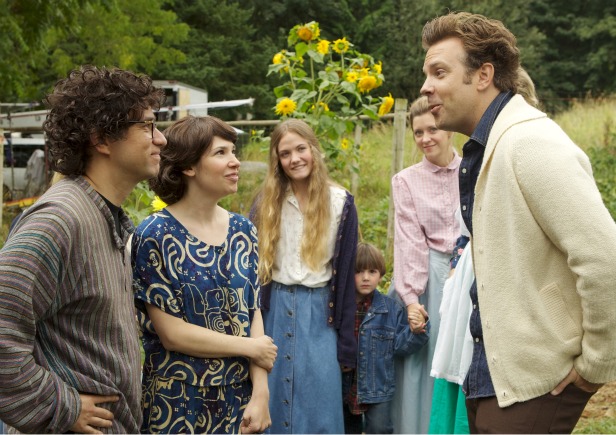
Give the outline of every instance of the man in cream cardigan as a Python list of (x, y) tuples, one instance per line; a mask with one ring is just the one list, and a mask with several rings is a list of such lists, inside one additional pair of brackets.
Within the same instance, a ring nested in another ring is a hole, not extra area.
[(463, 160), (460, 166), (460, 198), (463, 217), (471, 233), (476, 280), (470, 291), (473, 304), (470, 326), (474, 344), (472, 363), (464, 383), (470, 427), (472, 433), (571, 433), (590, 397), (602, 384), (616, 379), (616, 265), (613, 258), (616, 247), (616, 225), (603, 203), (593, 178), (588, 158), (555, 123), (515, 93), (520, 54), (514, 36), (502, 23), (479, 15), (462, 12), (444, 15), (427, 23), (423, 30), (423, 44), (427, 51), (423, 69), (427, 78), (420, 92), (427, 96), (438, 128), (462, 133), (470, 137), (463, 149)]

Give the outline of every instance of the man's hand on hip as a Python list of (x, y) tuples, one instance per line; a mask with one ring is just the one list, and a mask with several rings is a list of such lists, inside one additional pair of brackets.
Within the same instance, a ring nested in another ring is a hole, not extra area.
[(572, 383), (573, 384), (580, 389), (589, 393), (593, 393), (597, 391), (603, 384), (596, 384), (589, 382), (582, 378), (574, 367), (573, 367), (569, 373), (551, 392), (552, 395), (558, 395), (564, 390), (566, 386)]

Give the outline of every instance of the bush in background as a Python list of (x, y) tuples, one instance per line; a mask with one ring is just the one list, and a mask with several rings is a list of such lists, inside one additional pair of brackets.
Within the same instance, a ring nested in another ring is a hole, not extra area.
[(590, 159), (592, 165), (594, 178), (601, 194), (603, 200), (613, 219), (616, 220), (616, 134), (614, 134), (609, 145), (602, 147), (593, 147), (588, 149), (587, 153)]

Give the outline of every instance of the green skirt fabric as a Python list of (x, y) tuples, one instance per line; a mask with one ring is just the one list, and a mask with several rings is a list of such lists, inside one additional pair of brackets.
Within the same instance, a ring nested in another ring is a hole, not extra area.
[(467, 413), (465, 403), (465, 397), (459, 384), (449, 382), (443, 379), (435, 379), (432, 401), (429, 430), (428, 434), (469, 434), (469, 429)]

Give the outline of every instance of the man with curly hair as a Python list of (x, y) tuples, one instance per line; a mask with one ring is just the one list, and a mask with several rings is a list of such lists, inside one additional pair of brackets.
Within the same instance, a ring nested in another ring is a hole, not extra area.
[(141, 423), (140, 355), (133, 303), (130, 257), (125, 245), (134, 227), (121, 208), (121, 204), (139, 181), (155, 176), (159, 170), (160, 150), (167, 142), (156, 126), (154, 112), (163, 103), (164, 92), (153, 85), (150, 78), (122, 70), (84, 66), (57, 83), (52, 93), (45, 100), (50, 110), (44, 125), (54, 170), (64, 175), (17, 222), (0, 253), (0, 419), (22, 432), (51, 433), (75, 432), (80, 433), (138, 433)]
[(589, 159), (556, 123), (525, 101), (518, 88), (520, 60), (515, 36), (499, 21), (476, 14), (454, 12), (434, 19), (423, 27), (422, 42), (427, 51), (423, 68), (426, 79), (421, 91), (427, 98), (438, 128), (462, 133), (470, 138), (463, 147), (463, 159), (459, 169), (460, 207), (464, 221), (471, 235), (475, 280), (470, 289), (472, 303), (470, 330), (473, 340), (472, 360), (463, 385), (471, 433), (571, 433), (588, 400), (601, 385), (616, 378), (616, 271), (613, 253), (616, 247), (616, 225), (605, 206), (593, 178)]

